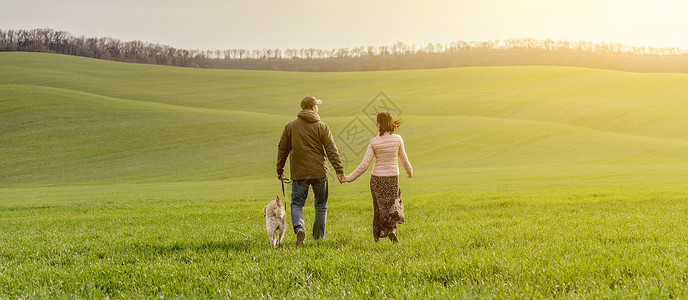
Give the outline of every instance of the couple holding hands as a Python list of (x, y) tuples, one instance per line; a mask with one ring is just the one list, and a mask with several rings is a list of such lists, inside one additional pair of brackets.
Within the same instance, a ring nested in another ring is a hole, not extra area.
[(312, 235), (314, 240), (324, 239), (327, 210), (329, 170), (327, 164), (328, 159), (335, 169), (340, 183), (352, 182), (364, 173), (374, 161), (370, 184), (374, 210), (373, 233), (376, 243), (380, 238), (389, 237), (392, 242), (398, 242), (396, 231), (397, 225), (405, 222), (403, 206), (399, 184), (399, 170), (398, 163), (400, 159), (409, 179), (413, 176), (413, 170), (406, 155), (402, 138), (395, 133), (401, 123), (388, 112), (378, 112), (376, 125), (380, 134), (371, 140), (361, 164), (349, 175), (345, 175), (338, 150), (328, 126), (319, 119), (318, 108), (322, 101), (312, 96), (307, 96), (301, 102), (301, 110), (296, 119), (285, 126), (278, 148), (277, 167), (277, 178), (284, 181), (284, 168), (287, 158), (290, 157), (290, 169), (292, 178), (291, 211), (292, 224), (296, 235), (296, 246), (302, 245), (305, 238), (305, 225), (303, 217), (303, 210), (310, 186), (314, 194), (315, 218)]

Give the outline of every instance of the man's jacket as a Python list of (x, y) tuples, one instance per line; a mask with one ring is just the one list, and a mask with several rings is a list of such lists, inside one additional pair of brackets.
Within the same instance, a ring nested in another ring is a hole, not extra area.
[(298, 114), (298, 118), (285, 126), (278, 148), (277, 166), (277, 171), (278, 175), (283, 173), (287, 157), (290, 156), (290, 165), (291, 179), (295, 180), (325, 178), (329, 177), (329, 169), (327, 163), (328, 159), (335, 169), (336, 174), (343, 174), (344, 170), (339, 153), (328, 126), (320, 120), (319, 115), (310, 109), (304, 109)]

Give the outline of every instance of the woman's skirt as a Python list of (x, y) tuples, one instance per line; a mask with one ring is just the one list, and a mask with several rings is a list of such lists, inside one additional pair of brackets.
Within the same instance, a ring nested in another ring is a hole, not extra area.
[(396, 229), (398, 224), (403, 224), (405, 221), (403, 203), (401, 197), (401, 189), (400, 191), (398, 176), (381, 177), (372, 175), (370, 181), (370, 188), (373, 200), (374, 209), (373, 230), (373, 234), (375, 239), (386, 237), (388, 233)]

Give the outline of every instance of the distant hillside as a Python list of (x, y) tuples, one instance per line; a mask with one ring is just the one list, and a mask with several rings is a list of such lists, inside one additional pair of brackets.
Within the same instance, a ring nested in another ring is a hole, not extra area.
[(415, 168), (428, 180), (446, 178), (470, 168), (493, 168), (497, 174), (508, 168), (531, 168), (535, 170), (614, 170), (619, 168), (684, 169), (688, 164), (688, 132), (684, 129), (688, 114), (688, 74), (647, 74), (563, 67), (487, 67), (369, 72), (313, 73), (196, 69), (113, 62), (64, 55), (14, 52), (0, 55), (0, 187), (73, 184), (138, 183), (273, 178), (277, 145), (285, 124), (296, 116), (300, 99), (309, 93), (325, 100), (319, 112), (330, 127), (350, 173), (363, 156), (351, 143), (370, 140), (375, 134), (364, 131), (355, 141), (348, 135), (351, 124), (375, 128), (364, 112), (382, 90), (399, 109), (399, 115), (404, 121), (400, 130)]
[(198, 50), (178, 49), (169, 46), (139, 41), (123, 41), (113, 38), (74, 37), (70, 33), (47, 28), (26, 30), (0, 30), (0, 52), (18, 51), (54, 53), (125, 62), (204, 68), (322, 72), (400, 70), (407, 69), (430, 69), (475, 66), (529, 66), (533, 65), (582, 67), (625, 71), (667, 73), (688, 72), (688, 52), (677, 48), (634, 47), (618, 43), (594, 43), (582, 41), (567, 41), (520, 39), (475, 42), (457, 41), (447, 45), (430, 43), (422, 48), (400, 42), (390, 46), (374, 46), (332, 49), (256, 49)]

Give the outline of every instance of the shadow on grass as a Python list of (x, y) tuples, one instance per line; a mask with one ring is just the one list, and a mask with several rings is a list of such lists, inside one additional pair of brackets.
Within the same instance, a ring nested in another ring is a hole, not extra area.
[(193, 246), (191, 250), (200, 251), (221, 251), (244, 252), (251, 252), (257, 248), (261, 248), (261, 244), (257, 241), (253, 240), (242, 240), (240, 241), (214, 241), (202, 243), (203, 244)]
[(163, 244), (156, 244), (136, 243), (129, 246), (138, 253), (144, 255), (166, 255), (178, 253), (191, 252), (243, 252), (243, 253), (255, 251), (264, 247), (257, 241), (251, 240), (231, 240), (229, 241), (212, 241), (200, 243), (179, 241), (171, 241), (171, 243)]
[(294, 251), (299, 249), (310, 251), (330, 251), (355, 248), (356, 249), (371, 247), (372, 240), (361, 243), (350, 238), (346, 237), (332, 237), (316, 241), (308, 238), (303, 245), (297, 248), (294, 243), (294, 240), (285, 238), (282, 244), (275, 249), (271, 249), (267, 236), (255, 236), (244, 239), (201, 241), (197, 242), (193, 241), (178, 241), (173, 240), (155, 243), (138, 242), (130, 244), (128, 248), (141, 255), (146, 256), (162, 256), (192, 252), (202, 252), (200, 253), (215, 252), (250, 253), (258, 251), (273, 250), (277, 251), (282, 250)]

